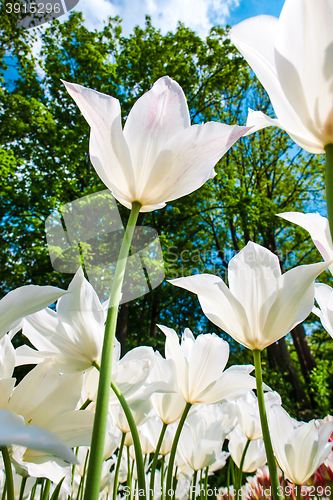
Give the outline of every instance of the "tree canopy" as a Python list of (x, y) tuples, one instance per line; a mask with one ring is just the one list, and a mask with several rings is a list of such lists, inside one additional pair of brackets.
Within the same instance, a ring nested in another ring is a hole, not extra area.
[[(273, 114), (268, 97), (228, 38), (228, 28), (214, 27), (205, 40), (180, 23), (176, 31), (164, 35), (153, 27), (148, 17), (144, 29), (137, 27), (129, 37), (122, 36), (120, 18), (109, 19), (103, 30), (87, 31), (80, 13), (73, 12), (65, 23), (55, 19), (47, 29), (39, 32), (40, 48), (37, 55), (33, 48), (36, 35), (17, 28), (13, 19), (5, 14), (0, 16), (0, 31), (2, 38), (0, 70), (6, 70), (5, 56), (9, 51), (15, 59), (18, 77), (12, 84), (4, 81), (0, 92), (2, 141), (0, 152), (2, 175), (0, 240), (1, 244), (2, 296), (13, 288), (30, 283), (66, 287), (74, 275), (56, 272), (50, 263), (45, 234), (45, 221), (53, 211), (74, 200), (105, 189), (89, 160), (89, 127), (60, 80), (77, 83), (116, 97), (121, 102), (123, 122), (137, 98), (147, 91), (160, 76), (168, 75), (181, 85), (187, 98), (192, 122), (215, 121), (245, 125), (248, 107)], [(319, 261), (320, 257), (306, 232), (283, 221), (275, 214), (288, 211), (321, 211), (324, 198), (322, 158), (304, 152), (281, 130), (270, 128), (239, 140), (216, 166), (217, 175), (199, 190), (154, 212), (140, 215), (140, 224), (152, 227), (158, 232), (163, 251), (167, 279), (200, 272), (214, 273), (227, 280), (228, 261), (249, 241), (260, 243), (278, 255), (283, 271), (300, 264)], [(300, 328), (268, 349), (266, 367), (271, 386), (282, 391), (290, 406), (289, 410), (297, 415), (324, 414), (332, 401), (322, 388), (332, 389), (329, 379), (329, 364), (333, 357), (332, 340), (313, 319), (310, 326)], [(204, 318), (196, 297), (183, 290), (175, 289), (166, 281), (150, 293), (121, 307), (118, 325), (118, 336), (124, 350), (145, 343), (163, 350), (164, 337), (156, 325), (160, 323), (173, 327), (180, 333), (188, 326), (195, 332), (215, 332), (227, 339), (231, 350), (230, 362), (251, 362), (250, 354)], [(125, 223), (128, 210), (119, 204), (119, 211)], [(317, 353), (315, 362), (311, 349)], [(281, 377), (287, 384), (282, 388)]]

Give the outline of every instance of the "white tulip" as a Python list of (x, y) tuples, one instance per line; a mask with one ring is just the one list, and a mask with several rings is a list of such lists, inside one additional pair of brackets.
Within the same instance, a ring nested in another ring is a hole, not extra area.
[[(256, 439), (251, 441), (246, 452), (242, 470), (245, 472), (253, 472), (256, 470), (266, 462), (266, 456), (264, 443), (262, 439)], [(240, 425), (237, 425), (233, 431), (229, 434), (229, 443), (228, 448), (232, 458), (238, 468), (248, 439), (245, 435)]]
[(46, 359), (51, 359), (56, 362), (62, 372), (72, 372), (83, 371), (91, 368), (94, 361), (100, 362), (104, 333), (104, 327), (107, 311), (101, 304), (95, 290), (85, 278), (81, 266), (68, 287), (69, 293), (59, 299), (57, 303), (56, 312), (48, 308), (31, 315), (23, 321), (23, 333), (38, 350), (34, 350), (25, 345), (20, 347), (16, 351), (16, 365), (38, 363)]
[(260, 112), (251, 112), (247, 125), (254, 125), (257, 130), (266, 126), (275, 125), (285, 130), (298, 145), (312, 153), (323, 153), (325, 145), (333, 142), (333, 59), (331, 49), (333, 42), (333, 0), (286, 0), (279, 19), (271, 16), (260, 16), (246, 20), (232, 28), (230, 38), (248, 62), (267, 91), (278, 119), (272, 119)]
[(326, 459), (330, 454), (332, 447), (332, 442), (328, 441), (333, 429), (333, 421), (326, 422), (318, 429), (315, 421), (313, 420), (307, 423), (302, 422), (298, 422), (289, 416), (281, 406), (277, 405), (273, 405), (268, 411), (268, 419), (273, 448), (277, 461), (280, 467), (294, 484), (299, 485), (303, 484), (317, 469)]
[(235, 340), (251, 350), (257, 349), (261, 350), (283, 337), (310, 314), (314, 303), (314, 279), (327, 267), (327, 263), (321, 263), (299, 266), (281, 275), (279, 261), (277, 256), (262, 246), (249, 242), (243, 249), (230, 260), (228, 268), (229, 287), (217, 276), (205, 274), (181, 278), (169, 281), (173, 284), (197, 294), (203, 311), (208, 319), (232, 336)]
[(69, 93), (75, 101), (91, 128), (90, 141), (90, 159), (98, 175), (120, 203), (130, 208), (134, 201), (140, 201), (142, 213), (164, 207), (165, 203), (190, 193), (198, 188), (215, 175), (214, 166), (239, 137), (249, 130), (245, 127), (231, 126), (215, 122), (191, 126), (189, 112), (183, 90), (176, 82), (166, 76), (158, 80), (151, 89), (137, 100), (128, 116), (123, 131), (121, 125), (121, 113), (119, 101), (112, 97), (76, 84), (64, 82)]
[(195, 338), (188, 328), (183, 332), (181, 346), (176, 332), (172, 329), (164, 326), (158, 325), (167, 337), (165, 348), (166, 359), (172, 360), (172, 368), (177, 386), (179, 391), (187, 402), (193, 404), (208, 404), (221, 402), (239, 397), (249, 389), (255, 388), (256, 382), (249, 374), (253, 369), (252, 365), (232, 366), (223, 372), (229, 356), (229, 344), (214, 334), (199, 335)]

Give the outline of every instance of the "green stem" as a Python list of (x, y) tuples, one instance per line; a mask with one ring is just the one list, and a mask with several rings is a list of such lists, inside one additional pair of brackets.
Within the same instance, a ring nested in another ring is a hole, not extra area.
[[(230, 466), (232, 480), (233, 486), (233, 490), (234, 492), (237, 487), (237, 483), (236, 480), (235, 469), (234, 471), (235, 465), (230, 455), (231, 463), (231, 468)], [(236, 493), (234, 493), (234, 498), (236, 495)]]
[(106, 321), (101, 361), (101, 367), (93, 428), (91, 444), (91, 448), (84, 499), (87, 500), (98, 500), (100, 491), (100, 482), (102, 470), (104, 447), (106, 430), (111, 379), (113, 352), (119, 305), (121, 294), (121, 290), (124, 278), (127, 260), (129, 253), (130, 247), (141, 205), (138, 201), (132, 202), (132, 207), (116, 266), (110, 294), (110, 302)]
[(127, 446), (127, 467), (128, 471), (127, 476), (127, 486), (129, 489), (130, 494), (129, 496), (130, 500), (132, 500), (132, 473), (131, 468), (130, 457), (129, 446)]
[(43, 495), (42, 499), (45, 500), (49, 500), (49, 496), (51, 481), (48, 479), (46, 479), (45, 486), (44, 485)]
[[(175, 500), (176, 498), (176, 492), (178, 480), (177, 477), (178, 467), (176, 467), (175, 470), (175, 474), (174, 474), (172, 486), (173, 494), (172, 500)], [(163, 485), (162, 486), (163, 488)]]
[(203, 469), (200, 470), (199, 488), (200, 496), (200, 500), (202, 500), (204, 497), (204, 493), (203, 476)]
[(92, 401), (93, 400), (90, 400), (89, 398), (87, 399), (86, 400), (79, 409), (80, 410), (85, 410), (89, 405)]
[(254, 360), (256, 381), (257, 395), (262, 431), (270, 477), (272, 489), (272, 493), (274, 500), (283, 499), (282, 494), (279, 487), (280, 485), (277, 470), (274, 454), (269, 431), (267, 418), (264, 399), (261, 365), (261, 351), (257, 349), (252, 351)]
[(232, 460), (230, 455), (229, 459), (227, 471), (227, 488), (228, 496), (228, 500), (230, 500), (230, 473)]
[(179, 441), (180, 435), (186, 419), (188, 413), (192, 405), (187, 402), (184, 410), (178, 425), (173, 442), (170, 454), (168, 469), (166, 485), (166, 500), (170, 500), (173, 496), (168, 493), (172, 491), (171, 490), (172, 485), (173, 469), (176, 453), (177, 446)]
[[(163, 425), (159, 438), (156, 449), (154, 455), (152, 464), (151, 468), (150, 489), (150, 500), (153, 500), (154, 498), (155, 475), (159, 452), (162, 444), (167, 427), (168, 424), (164, 423), (163, 424)], [(163, 492), (163, 484), (161, 481), (162, 490)]]
[(209, 467), (206, 467), (205, 470), (204, 486), (205, 494), (205, 500), (207, 500), (208, 496), (208, 490), (207, 492), (208, 483)]
[[(165, 484), (164, 483), (165, 465), (165, 458), (163, 455), (161, 462), (161, 485)], [(161, 500), (165, 500), (165, 495), (163, 487), (161, 489)]]
[(199, 471), (194, 471), (192, 482), (192, 500), (195, 500), (196, 496), (196, 490), (197, 476), (197, 472)]
[(118, 454), (116, 467), (115, 472), (114, 480), (113, 493), (113, 500), (116, 500), (117, 496), (118, 486), (119, 473), (120, 469), (121, 461), (124, 445), (126, 435), (123, 431), (121, 441)]
[(286, 491), (285, 476), (284, 472), (285, 471), (281, 470), (282, 474), (282, 490), (284, 494), (284, 499), (287, 500), (287, 496), (285, 492)]
[[(146, 496), (145, 471), (143, 459), (143, 455), (142, 451), (139, 437), (137, 429), (132, 413), (128, 404), (123, 395), (115, 383), (111, 380), (111, 387), (121, 405), (126, 417), (132, 436), (135, 453), (137, 471), (138, 483), (138, 488), (141, 490), (140, 496), (140, 500), (145, 500)], [(141, 494), (144, 491), (144, 495)]]
[(245, 457), (251, 441), (250, 439), (247, 439), (247, 441), (243, 451), (240, 463), (239, 471), (238, 484), (237, 490), (237, 494), (236, 498), (238, 499), (240, 490), (241, 490), (242, 484), (243, 466), (244, 466)]
[(23, 500), (25, 485), (26, 485), (27, 477), (22, 477), (21, 483), (19, 496), (19, 500)]
[(30, 500), (34, 500), (35, 498), (36, 491), (38, 482), (38, 477), (35, 482), (33, 487), (32, 488), (31, 493), (29, 499)]
[(301, 493), (300, 495), (301, 486), (299, 485), (295, 485), (296, 487), (296, 500), (301, 500)]
[(13, 477), (10, 458), (9, 454), (8, 449), (7, 447), (1, 447), (1, 451), (3, 458), (4, 465), (6, 476), (6, 482), (7, 500), (14, 500), (14, 490)]
[(326, 196), (327, 210), (330, 230), (332, 239), (333, 239), (333, 144), (329, 144), (325, 146), (326, 158)]
[[(114, 381), (111, 381), (111, 387), (118, 400), (121, 405), (126, 417), (132, 436), (135, 453), (137, 469), (138, 481), (139, 489), (144, 491), (144, 495), (139, 495), (143, 497), (142, 500), (144, 500), (146, 490), (145, 479), (145, 471), (141, 446), (139, 437), (137, 429), (132, 413), (128, 404), (126, 400)], [(93, 366), (100, 371), (100, 367), (97, 362), (93, 362)]]
[(88, 449), (86, 454), (84, 466), (83, 473), (80, 479), (79, 487), (78, 488), (76, 500), (81, 500), (83, 496), (84, 482), (84, 478), (85, 478), (88, 460), (89, 454), (89, 449)]
[[(69, 496), (68, 494), (68, 500), (72, 500), (73, 496), (74, 476), (75, 478), (75, 464), (72, 465), (71, 483), (71, 492)], [(79, 448), (80, 447), (76, 447), (75, 453), (76, 457), (78, 456)]]

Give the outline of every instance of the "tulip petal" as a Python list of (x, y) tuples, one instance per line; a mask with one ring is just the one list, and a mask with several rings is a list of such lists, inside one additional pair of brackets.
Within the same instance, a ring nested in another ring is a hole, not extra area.
[[(77, 403), (80, 397), (82, 382), (82, 374), (76, 374), (72, 375), (64, 374), (60, 375), (54, 363), (49, 361), (37, 365), (34, 369), (29, 372), (16, 387), (8, 404), (8, 409), (20, 415), (24, 415), (27, 420), (33, 420), (33, 423), (41, 425), (54, 416), (75, 409)], [(66, 393), (66, 398), (63, 397)]]
[(248, 348), (248, 343), (247, 339), (251, 340), (251, 330), (244, 307), (233, 295), (225, 284), (222, 279), (213, 275), (204, 274), (200, 275), (195, 275), (187, 277), (170, 280), (171, 284), (178, 286), (198, 295), (198, 298), (203, 311), (207, 318), (234, 338), (236, 340)]
[(6, 408), (9, 400), (11, 396), (15, 385), (16, 379), (14, 378), (7, 378), (5, 379), (0, 379), (0, 408)]
[(277, 287), (277, 281), (281, 274), (278, 257), (266, 248), (252, 242), (249, 242), (245, 247), (230, 260), (228, 267), (228, 278), (230, 291), (233, 295), (244, 308), (250, 325), (252, 325), (252, 335), (253, 341), (260, 343), (260, 340), (268, 314), (276, 297)]
[(96, 171), (104, 183), (113, 193), (115, 197), (119, 196), (126, 199), (130, 204), (133, 200), (132, 196), (134, 193), (134, 177), (129, 150), (122, 130), (120, 105), (118, 100), (110, 96), (73, 83), (63, 82), (67, 90), (78, 106), (91, 128), (90, 149), (90, 157)]
[(91, 442), (91, 437), (94, 417), (94, 413), (89, 411), (80, 411), (76, 410), (63, 413), (59, 419), (59, 414), (48, 421), (48, 429), (57, 435), (71, 447), (74, 447), (84, 445), (90, 446)]
[(315, 298), (321, 308), (319, 309), (316, 308), (315, 314), (318, 315), (325, 330), (333, 337), (333, 289), (325, 284), (315, 284)]
[(166, 201), (170, 201), (190, 193), (198, 188), (215, 175), (214, 167), (217, 162), (235, 142), (249, 130), (248, 127), (232, 126), (216, 122), (210, 122), (200, 125), (194, 125), (185, 129), (170, 139), (165, 145), (165, 149), (160, 153), (155, 162), (145, 186), (145, 197), (143, 201), (144, 205), (152, 204), (157, 199), (162, 199)]
[[(315, 245), (325, 261), (333, 261), (333, 247), (328, 220), (327, 218), (322, 216), (318, 213), (306, 213), (306, 214), (298, 212), (284, 212), (276, 215), (286, 220), (296, 224), (302, 227), (308, 231)], [(333, 264), (329, 264), (329, 268), (333, 273)]]
[(256, 379), (248, 374), (255, 368), (251, 365), (241, 365), (239, 366), (234, 366), (224, 371), (217, 379), (215, 383), (210, 385), (206, 390), (205, 394), (198, 395), (196, 403), (213, 404), (233, 400), (245, 394), (248, 390), (256, 388)]
[(15, 351), (13, 346), (8, 335), (5, 335), (0, 341), (0, 379), (4, 379), (11, 378), (12, 376), (15, 365)]
[(130, 149), (130, 152), (135, 175), (135, 189), (136, 199), (141, 200), (142, 194), (152, 170), (155, 160), (160, 152), (165, 148), (165, 144), (174, 136), (190, 126), (190, 118), (186, 100), (183, 90), (178, 83), (166, 76), (156, 81), (151, 90), (142, 95), (135, 103), (129, 114), (124, 127), (124, 136)]
[(36, 425), (26, 425), (22, 417), (7, 410), (0, 410), (0, 446), (9, 446), (13, 444), (40, 451), (46, 451), (48, 454), (56, 456), (70, 463), (78, 464), (78, 461), (76, 457), (69, 446), (63, 442), (60, 438), (48, 430)]
[(0, 315), (1, 319), (0, 338), (1, 338), (10, 330), (12, 325), (18, 320), (37, 311), (46, 307), (51, 304), (60, 297), (69, 292), (50, 286), (25, 285), (10, 292), (0, 300)]
[(279, 288), (276, 299), (269, 311), (263, 333), (263, 338), (268, 339), (265, 347), (276, 341), (287, 333), (299, 323), (303, 321), (310, 313), (314, 304), (314, 279), (326, 269), (327, 265), (325, 262), (315, 264), (299, 266), (288, 271), (279, 278)]

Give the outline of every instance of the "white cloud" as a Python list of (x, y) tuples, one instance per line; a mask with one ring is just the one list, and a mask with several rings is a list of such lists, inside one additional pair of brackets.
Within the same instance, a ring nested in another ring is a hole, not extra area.
[(151, 16), (153, 26), (160, 29), (164, 34), (168, 31), (174, 31), (179, 20), (202, 36), (206, 36), (210, 28), (217, 24), (226, 24), (231, 10), (239, 5), (240, 0), (123, 0), (81, 0), (75, 9), (83, 12), (85, 23), (88, 29), (101, 29), (108, 16), (112, 16), (119, 15), (123, 20), (122, 26), (124, 35), (127, 36), (132, 32), (135, 25), (144, 26), (146, 13)]

